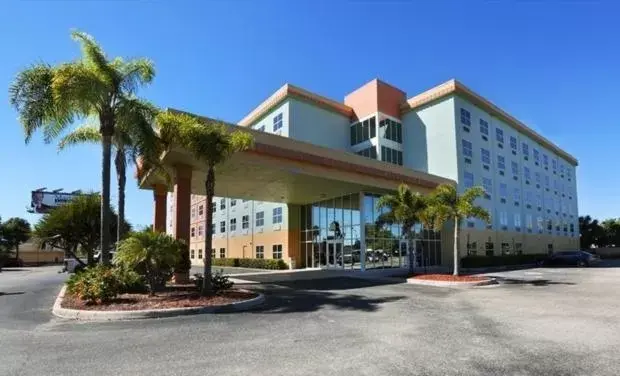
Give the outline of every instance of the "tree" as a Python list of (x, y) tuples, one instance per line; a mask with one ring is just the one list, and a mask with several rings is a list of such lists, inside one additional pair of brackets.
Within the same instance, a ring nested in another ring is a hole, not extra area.
[(15, 249), (15, 253), (16, 259), (19, 259), (19, 245), (25, 242), (30, 238), (31, 228), (30, 224), (24, 218), (12, 217), (2, 224), (2, 237), (4, 238), (6, 245), (10, 248)]
[(482, 187), (472, 187), (459, 194), (455, 186), (447, 184), (442, 184), (436, 188), (429, 198), (425, 216), (433, 221), (432, 226), (434, 230), (440, 229), (447, 221), (454, 221), (454, 276), (459, 275), (459, 265), (460, 261), (459, 252), (459, 239), (460, 225), (463, 219), (468, 218), (477, 218), (486, 221), (490, 221), (490, 216), (486, 209), (475, 204), (476, 199), (484, 196), (485, 192)]
[[(386, 224), (392, 224), (396, 223), (400, 225), (402, 235), (409, 243), (412, 239), (411, 235), (413, 226), (420, 221), (420, 215), (425, 210), (427, 205), (425, 197), (418, 192), (414, 192), (405, 184), (401, 184), (395, 194), (388, 194), (379, 198), (376, 205), (378, 210), (385, 209), (387, 210), (380, 215), (377, 221), (379, 225)], [(412, 258), (412, 252), (409, 252), (409, 268), (411, 273), (413, 272), (414, 262)]]
[[(34, 235), (38, 240), (64, 250), (77, 260), (84, 265), (75, 254), (79, 246), (87, 255), (88, 265), (94, 264), (94, 252), (100, 242), (100, 224), (101, 218), (100, 197), (96, 194), (85, 194), (76, 197), (67, 203), (57, 207), (45, 214), (35, 226)], [(114, 222), (109, 229), (108, 237), (116, 233), (116, 215), (111, 207), (107, 207)], [(128, 223), (122, 223), (125, 231), (129, 231), (130, 227)]]
[(607, 246), (616, 247), (620, 246), (620, 219), (607, 219), (602, 222), (601, 225), (605, 235), (605, 242), (602, 246)]
[(600, 247), (601, 246), (607, 245), (606, 235), (606, 229), (600, 225), (598, 220), (592, 218), (588, 215), (584, 216), (580, 216), (579, 219), (580, 243), (580, 249), (588, 249), (594, 246)]
[[(132, 114), (128, 116), (118, 118), (114, 134), (112, 138), (112, 144), (115, 151), (114, 161), (117, 175), (118, 191), (118, 223), (125, 222), (125, 190), (127, 165), (136, 164), (139, 157), (148, 159), (152, 162), (157, 157), (158, 145), (158, 138), (152, 126), (155, 117), (158, 111), (153, 105), (138, 100)], [(84, 143), (102, 143), (102, 136), (96, 124), (89, 124), (84, 126), (77, 128), (62, 138), (58, 145), (58, 149), (62, 150), (69, 146)], [(122, 240), (124, 236), (123, 227), (117, 224), (117, 241)]]
[[(242, 131), (236, 131), (230, 132), (224, 124), (213, 121), (207, 121), (189, 115), (166, 112), (158, 115), (156, 121), (160, 131), (161, 139), (168, 145), (178, 145), (188, 150), (200, 161), (206, 164), (207, 172), (205, 181), (206, 201), (206, 222), (205, 251), (209, 256), (212, 248), (212, 235), (211, 231), (213, 220), (213, 216), (211, 203), (213, 199), (215, 188), (215, 169), (235, 153), (250, 148), (253, 143), (253, 138), (249, 133)], [(211, 257), (204, 257), (204, 266), (202, 294), (212, 294), (211, 279), (212, 275), (211, 266)]]
[(156, 232), (149, 229), (143, 231), (131, 234), (128, 238), (120, 242), (118, 248), (115, 258), (120, 265), (133, 270), (143, 268), (145, 276), (149, 284), (149, 291), (151, 295), (165, 286), (166, 281), (170, 278), (174, 267), (181, 256), (181, 252), (183, 245), (181, 241), (176, 240), (167, 234)]
[(74, 31), (71, 36), (81, 44), (82, 54), (81, 59), (53, 66), (45, 63), (38, 63), (18, 73), (9, 90), (10, 102), (17, 111), (24, 130), (26, 144), (37, 130), (42, 130), (46, 144), (56, 138), (77, 119), (86, 118), (96, 119), (101, 137), (102, 152), (101, 185), (101, 214), (99, 234), (103, 263), (109, 263), (110, 233), (110, 179), (111, 145), (117, 124), (129, 123), (131, 119), (138, 118), (144, 103), (135, 96), (137, 89), (151, 82), (155, 74), (152, 62), (143, 58), (126, 61), (121, 58), (109, 59), (94, 39), (86, 33)]

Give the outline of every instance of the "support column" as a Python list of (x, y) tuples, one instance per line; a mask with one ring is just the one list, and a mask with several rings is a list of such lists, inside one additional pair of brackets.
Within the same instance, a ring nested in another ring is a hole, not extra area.
[(175, 170), (174, 199), (174, 237), (180, 240), (184, 240), (189, 247), (190, 244), (190, 221), (191, 191), (192, 167), (185, 165), (176, 165)]
[(360, 223), (360, 267), (361, 271), (365, 271), (366, 249), (366, 243), (365, 224), (364, 201), (364, 192), (359, 192), (359, 201)]
[(154, 207), (153, 232), (166, 232), (167, 198), (167, 190), (165, 185), (158, 184), (153, 187)]

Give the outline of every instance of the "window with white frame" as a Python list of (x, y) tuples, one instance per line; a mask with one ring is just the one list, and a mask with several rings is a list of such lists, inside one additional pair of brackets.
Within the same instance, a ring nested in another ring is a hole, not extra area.
[(282, 259), (282, 244), (272, 245), (272, 258), (275, 259)]
[(490, 164), (490, 151), (484, 148), (481, 148), (481, 157), (482, 163), (489, 164)]
[(551, 197), (545, 197), (545, 206), (547, 210), (551, 210), (553, 207), (553, 198)]
[(504, 134), (502, 129), (500, 128), (496, 128), (496, 140), (501, 143), (505, 142), (504, 141)]
[(203, 224), (199, 224), (198, 227), (198, 236), (203, 236), (203, 231), (204, 229)]
[(505, 183), (500, 183), (499, 188), (499, 192), (500, 198), (505, 199), (507, 198), (507, 184)]
[(249, 215), (243, 215), (242, 218), (242, 229), (248, 229), (249, 227)]
[(220, 224), (220, 232), (222, 233), (226, 232), (226, 223), (225, 221), (221, 221)]
[(264, 132), (265, 130), (265, 125), (263, 125), (257, 128), (257, 130), (261, 132)]
[(505, 157), (500, 155), (498, 155), (497, 158), (497, 165), (498, 169), (503, 170), (505, 170)]
[(533, 226), (532, 215), (530, 214), (526, 214), (526, 226), (528, 230), (531, 230)]
[(503, 211), (500, 211), (500, 225), (503, 226), (507, 226), (508, 224), (508, 217), (507, 212)]
[(230, 231), (236, 231), (236, 218), (232, 218), (231, 220), (230, 218)]
[(274, 117), (273, 120), (273, 131), (275, 132), (279, 130), (283, 127), (283, 115), (284, 114), (280, 113)]
[(273, 208), (273, 215), (272, 222), (273, 224), (277, 224), (282, 223), (282, 207), (275, 207), (277, 208)]
[(215, 234), (216, 233), (215, 229), (216, 225), (216, 223), (212, 223), (211, 226), (211, 234)]
[(217, 205), (215, 202), (212, 202), (211, 205), (212, 213), (216, 213), (216, 209)]
[(469, 157), (471, 158), (473, 154), (472, 149), (472, 144), (471, 142), (464, 139), (462, 141), (462, 151), (464, 156)]
[(526, 142), (522, 142), (522, 152), (524, 156), (528, 157), (529, 155), (529, 146)]
[(541, 176), (540, 172), (536, 171), (535, 174), (535, 182), (538, 184), (540, 184), (541, 180)]
[(546, 174), (544, 181), (545, 179), (545, 186), (547, 189), (550, 188), (550, 177), (547, 175)]
[(190, 251), (190, 257), (191, 259), (195, 259), (195, 251), (196, 250), (192, 249)]
[(488, 122), (482, 119), (479, 120), (480, 128), (480, 133), (484, 135), (488, 136), (489, 132), (489, 127)]
[(513, 198), (515, 202), (519, 202), (521, 197), (520, 190), (519, 188), (514, 188), (513, 193)]
[(204, 214), (204, 207), (203, 205), (199, 205), (198, 210), (198, 215), (201, 216)]
[(521, 217), (520, 213), (514, 213), (514, 224), (515, 228), (520, 228), (521, 226)]
[(465, 171), (464, 174), (464, 178), (463, 183), (465, 188), (470, 188), (474, 186), (474, 176), (472, 172)]
[(537, 228), (540, 232), (541, 231), (544, 229), (544, 222), (542, 217), (538, 216), (537, 219)]
[(561, 211), (560, 210), (560, 199), (555, 199), (554, 202), (554, 210), (557, 212)]
[(529, 191), (527, 191), (526, 194), (526, 205), (532, 205), (533, 201), (533, 192)]
[(512, 161), (511, 164), (511, 168), (513, 175), (517, 176), (519, 174), (519, 170), (518, 163), (514, 161)]
[(198, 259), (202, 259), (203, 257), (203, 251), (204, 250), (200, 249), (198, 251)]
[(219, 251), (220, 255), (218, 256), (221, 258), (226, 258), (226, 249), (224, 248), (220, 248)]
[(196, 214), (196, 207), (194, 206), (192, 206), (191, 211), (191, 217), (192, 219), (195, 218)]
[(556, 172), (557, 168), (557, 161), (556, 159), (552, 159), (552, 169), (554, 173)]
[(194, 226), (192, 226), (190, 230), (190, 235), (191, 237), (195, 237), (195, 234), (196, 230)]
[(537, 193), (536, 196), (536, 203), (537, 207), (542, 207), (542, 195), (539, 193)]
[(236, 206), (236, 199), (231, 199), (230, 201), (230, 205), (231, 207)]
[(524, 175), (525, 179), (529, 181), (531, 179), (530, 170), (527, 166), (524, 166)]
[(517, 138), (513, 136), (510, 136), (510, 146), (513, 151), (517, 151)]
[(264, 246), (260, 245), (258, 246), (256, 246), (256, 253), (255, 257), (258, 259), (263, 259), (264, 257)]
[(226, 199), (222, 198), (221, 200), (220, 198), (220, 209), (222, 210), (226, 208)]
[(563, 176), (565, 168), (564, 164), (560, 163), (559, 166), (559, 170), (560, 174), (562, 174)]
[(460, 115), (461, 123), (465, 125), (470, 126), (471, 124), (471, 116), (470, 112), (463, 108), (461, 108), (460, 111)]
[(262, 211), (258, 212), (257, 212), (255, 216), (255, 226), (259, 227), (264, 225), (264, 212)]
[(559, 185), (560, 185), (558, 180), (554, 180), (554, 190), (557, 191), (559, 190)]
[(484, 176), (482, 180), (483, 184), (483, 189), (484, 189), (487, 196), (491, 196), (492, 192), (492, 180), (489, 178), (485, 177)]
[(567, 206), (566, 201), (561, 201), (561, 212), (563, 213), (567, 213)]
[(544, 167), (548, 167), (548, 157), (547, 155), (543, 153), (543, 163)]
[(538, 149), (534, 148), (533, 149), (533, 157), (535, 162), (538, 163), (540, 162), (540, 153)]

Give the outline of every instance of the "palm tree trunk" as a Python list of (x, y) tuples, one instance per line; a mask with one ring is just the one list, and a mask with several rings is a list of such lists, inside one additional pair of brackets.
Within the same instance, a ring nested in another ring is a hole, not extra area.
[(117, 241), (122, 240), (124, 236), (124, 232), (125, 204), (126, 169), (125, 156), (122, 150), (117, 150), (115, 158), (115, 163), (117, 175), (118, 189), (118, 200), (117, 235)]
[(100, 234), (101, 259), (104, 264), (109, 264), (110, 228), (109, 224), (110, 192), (110, 181), (111, 159), (111, 140), (113, 131), (109, 132), (103, 125), (101, 128), (102, 138), (102, 176), (101, 199), (101, 214)]
[(454, 268), (453, 275), (458, 276), (459, 274), (459, 266), (460, 261), (459, 256), (458, 243), (459, 223), (458, 218), (455, 217), (454, 220)]
[(211, 280), (212, 274), (212, 250), (211, 252), (212, 244), (212, 239), (213, 235), (212, 228), (213, 219), (212, 204), (214, 193), (215, 180), (214, 173), (214, 165), (209, 165), (207, 176), (205, 183), (206, 197), (206, 210), (205, 253), (204, 264), (202, 294), (212, 294), (212, 288)]

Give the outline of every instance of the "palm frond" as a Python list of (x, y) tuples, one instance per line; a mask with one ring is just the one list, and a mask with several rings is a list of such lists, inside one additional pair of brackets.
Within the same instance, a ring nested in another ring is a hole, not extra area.
[(82, 58), (85, 64), (90, 68), (92, 72), (96, 74), (101, 81), (106, 84), (110, 93), (115, 92), (121, 82), (121, 78), (117, 71), (112, 66), (106, 57), (102, 49), (92, 36), (84, 32), (74, 30), (72, 33), (72, 38), (80, 43), (82, 51)]
[(154, 64), (151, 60), (143, 58), (135, 59), (125, 62), (121, 59), (116, 59), (111, 63), (119, 73), (121, 78), (120, 87), (123, 92), (127, 94), (131, 94), (135, 93), (137, 89), (151, 82), (155, 75), (155, 71)]
[(66, 135), (62, 138), (58, 144), (58, 150), (60, 151), (66, 148), (66, 147), (84, 143), (92, 143), (96, 144), (101, 142), (102, 137), (97, 126), (89, 124), (77, 128)]

